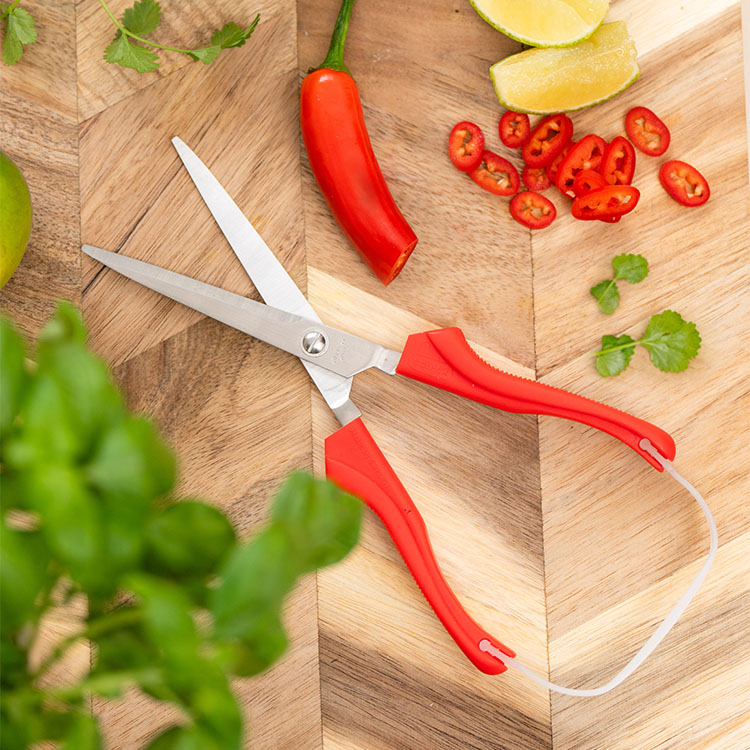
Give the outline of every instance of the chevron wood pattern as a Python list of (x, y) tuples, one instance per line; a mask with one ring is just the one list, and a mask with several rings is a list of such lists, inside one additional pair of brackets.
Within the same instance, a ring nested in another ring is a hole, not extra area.
[[(15, 68), (0, 67), (0, 145), (25, 171), (35, 204), (34, 230), (28, 255), (0, 299), (32, 338), (60, 296), (82, 304), (95, 347), (111, 362), (133, 408), (150, 414), (179, 452), (182, 492), (213, 498), (246, 536), (262, 523), (273, 491), (293, 467), (323, 469), (323, 440), (337, 425), (299, 366), (289, 356), (157, 296), (80, 257), (81, 241), (132, 255), (255, 298), (256, 293), (182, 168), (168, 140), (179, 134), (215, 172), (327, 322), (397, 349), (411, 332), (458, 324), (481, 355), (495, 366), (609, 403), (667, 428), (678, 442), (677, 466), (705, 493), (719, 525), (720, 551), (706, 586), (648, 665), (612, 694), (585, 700), (552, 695), (512, 670), (494, 679), (477, 672), (443, 632), (376, 517), (366, 513), (361, 544), (344, 562), (302, 583), (285, 613), (293, 645), (280, 664), (259, 679), (235, 684), (249, 720), (248, 748), (279, 750), (750, 750), (750, 515), (748, 511), (748, 298), (749, 196), (740, 2), (613, 0), (610, 18), (627, 20), (638, 47), (643, 76), (627, 93), (573, 117), (577, 133), (620, 134), (625, 111), (639, 103), (662, 113), (673, 135), (670, 157), (694, 162), (710, 180), (713, 199), (700, 210), (680, 209), (657, 185), (658, 160), (639, 158), (636, 178), (644, 196), (636, 214), (617, 225), (581, 224), (562, 211), (551, 228), (533, 235), (512, 221), (502, 201), (477, 189), (444, 158), (446, 132), (459, 119), (476, 120), (496, 149), (499, 111), (487, 74), (488, 65), (520, 47), (482, 22), (465, 0), (357, 0), (347, 46), (347, 63), (359, 84), (374, 148), (397, 201), (421, 240), (400, 278), (385, 289), (358, 260), (332, 220), (312, 178), (298, 132), (298, 90), (304, 72), (323, 58), (339, 0), (163, 0), (163, 38), (198, 44), (218, 21), (262, 16), (252, 41), (208, 67), (166, 53), (159, 73), (143, 76), (106, 64), (101, 56), (113, 30), (95, 0), (23, 0), (38, 20), (39, 39)], [(471, 615), (554, 681), (588, 688), (605, 682), (641, 645), (702, 563), (708, 545), (701, 515), (687, 495), (609, 437), (571, 422), (498, 412), (413, 383), (370, 372), (358, 376), (352, 393), (377, 440), (423, 512), (444, 574)], [(640, 333), (650, 315), (670, 307), (698, 324), (703, 350), (685, 374), (661, 374), (640, 351), (622, 376), (602, 380), (587, 356), (604, 333)], [(110, 749), (137, 750), (171, 718), (168, 712), (134, 691), (118, 702), (95, 702)], [(616, 315), (601, 316), (587, 293), (619, 252), (641, 252), (652, 265), (647, 281), (626, 289)], [(51, 616), (40, 651), (71, 628), (76, 609)], [(62, 669), (84, 669), (90, 653), (82, 646)], [(129, 0), (111, 0), (118, 14)]]

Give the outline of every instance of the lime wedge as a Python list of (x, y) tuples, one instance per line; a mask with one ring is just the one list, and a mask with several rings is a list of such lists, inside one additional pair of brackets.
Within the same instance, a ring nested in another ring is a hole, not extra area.
[(609, 0), (470, 0), (474, 8), (481, 17), (499, 31), (516, 40), (529, 45), (539, 47), (561, 47), (571, 45), (590, 36), (603, 20), (609, 7)]
[(625, 23), (619, 21), (602, 25), (586, 40), (570, 48), (531, 49), (508, 57), (492, 66), (490, 73), (500, 103), (510, 110), (534, 114), (543, 114), (580, 109), (591, 106), (612, 97), (632, 84), (640, 76), (635, 45), (628, 32)]

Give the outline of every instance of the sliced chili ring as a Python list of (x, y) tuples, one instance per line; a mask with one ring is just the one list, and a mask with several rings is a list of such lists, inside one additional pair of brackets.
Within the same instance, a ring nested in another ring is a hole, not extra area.
[(522, 155), (525, 162), (532, 167), (538, 167), (545, 166), (551, 162), (571, 140), (573, 133), (573, 123), (567, 115), (561, 113), (549, 116), (542, 120), (532, 131), (528, 140), (523, 147)]
[(478, 167), (481, 162), (484, 149), (485, 138), (482, 131), (476, 124), (466, 121), (461, 121), (454, 126), (449, 136), (449, 156), (454, 166), (461, 171), (470, 172)]
[(625, 124), (628, 137), (637, 148), (644, 153), (653, 156), (659, 156), (665, 153), (669, 145), (671, 136), (667, 127), (657, 115), (647, 108), (643, 107), (635, 107), (626, 113)]
[(576, 173), (585, 170), (598, 170), (600, 165), (607, 145), (603, 138), (595, 134), (590, 134), (578, 141), (559, 166), (556, 176), (556, 185), (564, 194), (574, 198), (572, 187)]
[(478, 167), (468, 174), (483, 189), (500, 196), (510, 196), (516, 194), (520, 186), (520, 181), (518, 173), (514, 165), (506, 159), (490, 151), (484, 150), (481, 161)]
[(522, 191), (513, 197), (510, 203), (510, 213), (517, 222), (531, 229), (540, 229), (549, 226), (556, 217), (556, 210), (554, 204), (547, 198), (536, 192), (530, 191)]
[(600, 173), (593, 170), (582, 170), (576, 174), (572, 187), (573, 192), (576, 197), (587, 194), (597, 189), (604, 187), (608, 184)]
[(583, 220), (603, 220), (608, 221), (628, 213), (634, 209), (640, 197), (640, 193), (635, 187), (628, 185), (609, 185), (575, 198), (572, 207), (572, 214), (575, 218)]
[(545, 167), (550, 179), (553, 184), (556, 182), (556, 176), (560, 166), (573, 146), (575, 146), (577, 142), (571, 141), (553, 160), (550, 164)]
[(527, 114), (508, 110), (502, 116), (499, 122), (499, 136), (504, 145), (510, 148), (520, 148), (529, 140), (531, 130), (529, 118)]
[(633, 146), (627, 139), (621, 136), (616, 136), (609, 144), (605, 150), (599, 170), (608, 184), (631, 184), (635, 169), (636, 158)]
[(546, 167), (530, 167), (526, 165), (523, 170), (522, 175), (522, 181), (529, 190), (540, 192), (550, 187), (551, 181)]
[(706, 179), (698, 170), (685, 162), (677, 160), (672, 160), (664, 163), (660, 168), (659, 177), (664, 188), (673, 199), (684, 206), (698, 206), (707, 202), (710, 196), (710, 188)]

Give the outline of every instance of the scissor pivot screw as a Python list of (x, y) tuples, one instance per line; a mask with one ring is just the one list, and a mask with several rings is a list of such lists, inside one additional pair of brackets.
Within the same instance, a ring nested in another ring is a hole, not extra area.
[(304, 335), (301, 342), (303, 350), (310, 355), (320, 355), (327, 349), (328, 343), (326, 336), (322, 332), (313, 330), (306, 333)]

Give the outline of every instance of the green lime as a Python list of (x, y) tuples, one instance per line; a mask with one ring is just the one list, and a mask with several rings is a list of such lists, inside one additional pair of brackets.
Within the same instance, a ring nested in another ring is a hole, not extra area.
[(470, 0), (474, 8), (481, 17), (496, 29), (508, 36), (525, 44), (537, 47), (563, 47), (571, 45), (591, 35), (602, 22), (609, 7), (609, 0)]
[(624, 22), (619, 21), (601, 25), (588, 39), (568, 48), (530, 49), (506, 58), (490, 67), (490, 74), (500, 103), (510, 110), (535, 114), (546, 114), (585, 108), (610, 98), (631, 85), (640, 75), (636, 48)]
[(5, 153), (0, 150), (0, 287), (4, 286), (16, 269), (27, 247), (32, 225), (32, 210), (30, 194), (22, 173)]

